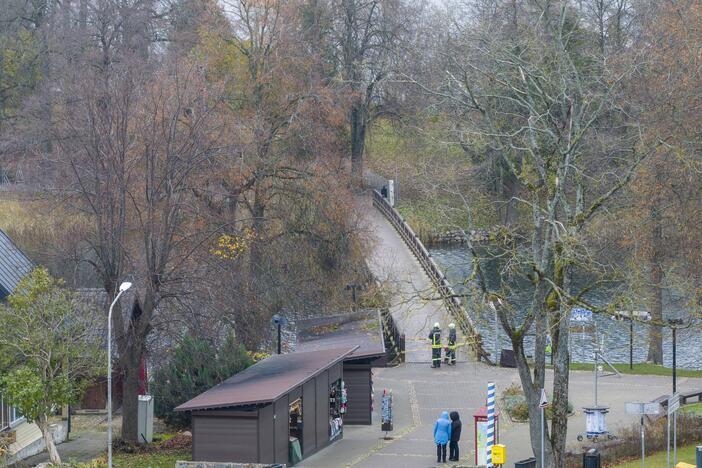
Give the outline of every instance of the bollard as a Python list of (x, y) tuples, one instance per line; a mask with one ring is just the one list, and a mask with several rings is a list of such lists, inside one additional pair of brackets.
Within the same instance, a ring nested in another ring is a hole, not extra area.
[(697, 468), (702, 468), (702, 446), (697, 446), (696, 449), (696, 464)]

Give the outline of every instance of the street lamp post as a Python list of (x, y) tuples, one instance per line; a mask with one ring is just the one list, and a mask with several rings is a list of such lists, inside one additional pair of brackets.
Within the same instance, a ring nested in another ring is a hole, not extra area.
[[(672, 333), (672, 380), (673, 396), (675, 396), (677, 391), (676, 360), (677, 344), (676, 336), (677, 328), (678, 328), (685, 323), (682, 319), (668, 319), (668, 324), (670, 325)], [(677, 462), (677, 412), (673, 410), (673, 466), (675, 466)], [(668, 447), (670, 446), (670, 437), (669, 433), (670, 421), (670, 413), (668, 416)], [(668, 459), (670, 455), (669, 447), (668, 449)]]
[(271, 318), (273, 322), (277, 327), (277, 354), (281, 354), (281, 325), (287, 322), (285, 318), (277, 314), (276, 314), (271, 317)]
[(108, 313), (108, 329), (107, 348), (108, 360), (107, 383), (107, 401), (108, 429), (108, 468), (112, 468), (112, 376), (111, 353), (111, 342), (112, 338), (111, 327), (111, 320), (113, 309), (121, 295), (133, 285), (129, 282), (123, 282), (119, 288), (119, 292), (111, 304)]
[(348, 290), (352, 291), (352, 301), (355, 308), (357, 304), (357, 291), (360, 291), (364, 289), (364, 285), (362, 284), (350, 283), (351, 284), (347, 284), (345, 289)]
[(676, 375), (676, 349), (677, 345), (676, 334), (677, 328), (678, 328), (685, 323), (682, 319), (668, 319), (668, 323), (671, 327), (672, 335), (672, 378), (673, 394), (676, 393), (677, 388)]

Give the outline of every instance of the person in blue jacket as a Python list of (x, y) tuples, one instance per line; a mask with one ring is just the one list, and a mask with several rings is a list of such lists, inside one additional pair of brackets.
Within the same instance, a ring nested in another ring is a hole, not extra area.
[(437, 448), (437, 463), (446, 462), (447, 449), (447, 445), (451, 437), (451, 422), (449, 419), (449, 413), (445, 410), (436, 422), (434, 428), (434, 437)]

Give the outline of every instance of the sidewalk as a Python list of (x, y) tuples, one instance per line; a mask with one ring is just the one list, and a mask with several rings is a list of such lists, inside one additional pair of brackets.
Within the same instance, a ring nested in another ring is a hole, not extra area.
[[(56, 446), (63, 463), (76, 462), (87, 462), (105, 453), (107, 449), (107, 432), (106, 415), (83, 415), (73, 416), (73, 429), (67, 442)], [(48, 453), (46, 451), (18, 462), (14, 466), (18, 468), (32, 467), (40, 463), (49, 462)], [(117, 415), (113, 419), (113, 434), (119, 435), (121, 425), (121, 416)]]

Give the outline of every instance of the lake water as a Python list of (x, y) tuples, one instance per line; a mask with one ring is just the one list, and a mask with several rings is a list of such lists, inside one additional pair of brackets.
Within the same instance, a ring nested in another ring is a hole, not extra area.
[[(617, 321), (605, 316), (594, 315), (595, 326), (583, 331), (582, 327), (574, 326), (571, 330), (570, 344), (571, 350), (571, 358), (573, 362), (594, 362), (594, 340), (595, 334), (592, 329), (596, 327), (596, 333), (603, 345), (603, 356), (612, 363), (629, 363), (629, 323), (625, 321)], [(435, 247), (429, 249), (436, 262), (453, 284), (457, 292), (467, 290), (461, 284), (471, 273), (471, 256), (467, 249), (460, 247)], [(677, 364), (679, 368), (702, 369), (702, 339), (701, 326), (698, 322), (694, 327), (677, 331)], [(633, 354), (634, 363), (645, 362), (647, 356), (649, 325), (636, 322), (634, 325)], [(495, 323), (493, 314), (478, 316), (472, 316), (479, 331), (482, 335), (486, 351), (493, 353), (495, 349)], [(672, 332), (666, 328), (663, 332), (663, 342), (664, 364), (668, 367), (672, 366)], [(683, 317), (685, 313), (674, 300), (669, 297), (665, 300), (664, 311), (665, 317)], [(499, 348), (511, 348), (511, 343), (500, 326), (497, 338)], [(513, 303), (526, 309), (530, 297), (517, 295), (513, 299)], [(533, 336), (527, 336), (525, 340), (527, 352), (532, 354), (534, 346)], [(589, 299), (594, 303), (607, 303), (606, 292)]]

